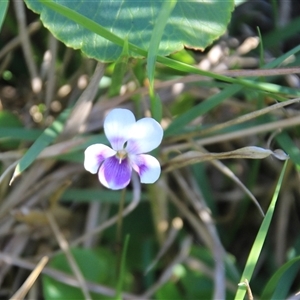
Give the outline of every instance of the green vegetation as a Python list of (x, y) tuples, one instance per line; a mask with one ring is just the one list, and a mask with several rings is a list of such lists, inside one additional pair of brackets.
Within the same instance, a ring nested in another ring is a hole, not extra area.
[[(184, 1), (113, 1), (14, 0), (0, 2), (0, 259), (2, 263), (0, 282), (3, 299), (198, 299), (286, 299), (300, 293), (299, 175), (300, 167), (300, 90), (300, 41), (298, 31), (300, 20), (300, 4), (296, 1)], [(109, 190), (100, 183), (97, 174), (91, 174), (84, 169), (84, 150), (92, 144), (111, 144), (103, 129), (104, 118), (113, 108), (127, 108), (138, 119), (151, 116), (162, 126), (164, 133), (161, 145), (150, 153), (161, 163), (160, 178), (153, 184), (141, 184), (135, 171), (130, 183), (124, 190)]]

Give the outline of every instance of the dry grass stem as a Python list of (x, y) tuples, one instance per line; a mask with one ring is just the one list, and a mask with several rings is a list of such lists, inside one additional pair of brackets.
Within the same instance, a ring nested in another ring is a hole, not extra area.
[(279, 128), (283, 129), (298, 125), (300, 124), (300, 119), (298, 115), (297, 117), (293, 117), (288, 119), (280, 120), (268, 123), (262, 125), (252, 126), (251, 128), (245, 129), (230, 133), (221, 135), (217, 135), (213, 137), (203, 138), (197, 142), (198, 145), (202, 145), (202, 146), (216, 143), (220, 143), (222, 142), (249, 136), (254, 135), (256, 135), (274, 130), (276, 130)]
[(38, 277), (44, 268), (48, 261), (48, 257), (43, 257), (40, 262), (39, 262), (35, 268), (31, 273), (24, 283), (16, 293), (10, 298), (11, 300), (16, 299), (20, 299), (18, 300), (24, 299), (26, 295)]
[[(208, 276), (208, 277), (213, 279), (214, 277), (214, 270), (212, 270), (210, 266), (209, 266), (204, 262), (192, 256), (188, 256), (184, 262), (190, 269), (195, 270)], [(226, 280), (225, 284), (227, 289), (232, 291), (235, 292), (236, 290), (236, 282), (231, 282), (233, 281)]]
[(216, 73), (228, 76), (235, 77), (250, 77), (271, 76), (276, 76), (294, 74), (299, 74), (300, 72), (300, 68), (298, 67), (289, 67), (287, 68), (283, 68), (265, 69), (245, 70), (227, 70), (216, 72)]
[[(99, 224), (99, 214), (100, 210), (103, 205), (103, 204), (98, 201), (94, 201), (89, 204), (89, 205), (85, 223), (85, 233), (87, 233), (92, 231), (96, 229), (98, 222)], [(94, 247), (97, 243), (98, 239), (98, 237), (94, 235), (95, 236), (91, 236), (84, 241), (83, 243), (83, 247), (86, 248), (90, 248)]]
[[(14, 38), (3, 47), (0, 51), (0, 59), (1, 59), (6, 55), (7, 55), (16, 48), (20, 45), (21, 41), (21, 37), (20, 35)], [(33, 34), (38, 31), (41, 27), (41, 22), (39, 21), (35, 21), (28, 25), (25, 30), (27, 31), (27, 35), (29, 36)]]
[(279, 201), (278, 206), (278, 217), (276, 225), (275, 248), (275, 260), (278, 267), (284, 264), (286, 257), (286, 252), (289, 247), (288, 240), (288, 236), (284, 233), (288, 232), (289, 228), (288, 226), (290, 218), (292, 217), (291, 214), (294, 208), (293, 206), (295, 199), (290, 190), (285, 190), (282, 194), (282, 199), (280, 199), (284, 201)]
[[(181, 228), (183, 224), (181, 219), (177, 217), (177, 218), (172, 220), (171, 224), (170, 229), (164, 242), (164, 243), (161, 248), (152, 262), (147, 268), (144, 274), (146, 275), (150, 270), (152, 270), (161, 258), (169, 249), (174, 242), (178, 234), (178, 232)], [(178, 223), (182, 225), (180, 225), (178, 227)]]
[(60, 247), (64, 253), (69, 264), (74, 274), (78, 281), (78, 283), (86, 300), (88, 300), (92, 299), (90, 295), (84, 278), (78, 265), (71, 252), (67, 241), (64, 237), (59, 228), (53, 216), (50, 212), (46, 211), (45, 212), (51, 228), (58, 242)]
[(9, 165), (1, 175), (0, 178), (0, 184), (2, 183), (5, 178), (9, 175), (11, 175), (10, 173), (14, 171), (15, 167), (18, 165), (19, 161), (18, 159), (17, 161), (16, 161)]
[[(291, 118), (272, 122), (261, 125), (253, 126), (251, 128), (243, 129), (229, 133), (225, 133), (210, 137), (206, 137), (196, 140), (195, 143), (199, 146), (204, 146), (219, 143), (226, 142), (254, 135), (255, 136), (259, 134), (275, 130), (287, 128), (294, 126), (300, 125), (300, 120), (299, 116)], [(166, 154), (172, 152), (185, 151), (190, 148), (193, 148), (194, 143), (188, 142), (184, 143), (175, 145), (167, 146), (162, 149), (163, 154)]]
[[(24, 250), (28, 244), (30, 236), (25, 233), (21, 233), (23, 234), (16, 234), (11, 237), (7, 243), (2, 251), (4, 253), (8, 253), (12, 256), (14, 256), (18, 257)], [(1, 286), (5, 278), (5, 276), (11, 268), (11, 265), (0, 262), (0, 267), (1, 265), (0, 272), (0, 284)]]
[(269, 106), (242, 116), (229, 121), (221, 123), (222, 124), (215, 125), (209, 128), (201, 130), (199, 133), (195, 133), (195, 134), (203, 136), (209, 134), (210, 134), (219, 130), (222, 130), (231, 126), (237, 125), (254, 119), (278, 109), (282, 108), (289, 105), (300, 102), (300, 98), (296, 98), (296, 99), (289, 100)]
[(172, 141), (180, 140), (184, 138), (189, 138), (203, 136), (210, 134), (217, 131), (222, 130), (231, 126), (240, 124), (254, 119), (258, 117), (266, 114), (289, 105), (300, 102), (300, 98), (296, 98), (296, 99), (289, 100), (269, 106), (267, 107), (241, 116), (226, 122), (211, 126), (212, 127), (202, 129), (196, 132), (186, 134), (181, 136), (177, 136), (169, 140)]
[[(75, 277), (60, 271), (47, 267), (45, 267), (42, 271), (43, 274), (47, 275), (60, 282), (73, 287), (78, 287), (78, 281)], [(16, 257), (6, 254), (0, 252), (0, 260), (1, 260), (8, 264), (26, 269), (31, 270), (35, 269), (36, 265), (35, 263)], [(113, 297), (116, 293), (115, 290), (96, 283), (86, 281), (86, 285), (89, 291), (107, 296)], [(137, 296), (129, 293), (122, 293), (122, 299), (127, 300), (137, 298)]]
[(41, 177), (53, 166), (54, 162), (50, 161), (44, 162), (37, 164), (33, 165), (31, 169), (26, 173), (27, 175), (22, 177), (18, 184), (8, 195), (5, 200), (1, 205), (0, 210), (0, 218), (4, 217), (17, 205), (22, 202), (23, 198), (28, 192), (28, 187), (35, 187), (37, 183)]
[[(239, 188), (248, 195), (250, 199), (251, 199), (258, 209), (263, 218), (265, 215), (258, 201), (253, 194), (229, 168), (220, 161), (218, 160), (213, 160), (209, 162), (226, 176), (236, 183)], [(206, 148), (200, 147), (199, 146), (199, 150), (205, 152), (207, 152)]]
[(56, 66), (58, 46), (58, 39), (54, 38), (52, 34), (49, 34), (49, 50), (47, 50), (44, 56), (44, 70), (42, 71), (46, 72), (47, 78), (47, 82), (45, 94), (45, 104), (47, 109), (46, 113), (49, 114), (50, 106), (51, 102), (54, 100), (54, 96), (56, 91), (55, 86), (56, 88)]
[(64, 130), (60, 136), (59, 140), (68, 138), (72, 137), (76, 134), (85, 130), (84, 125), (89, 115), (92, 108), (92, 102), (94, 99), (98, 90), (99, 83), (104, 73), (104, 64), (98, 63), (95, 70), (94, 74), (91, 79), (89, 84), (78, 100), (69, 118), (66, 123)]
[(42, 199), (46, 200), (47, 196), (51, 195), (56, 188), (61, 186), (62, 182), (71, 176), (75, 174), (79, 174), (80, 171), (82, 171), (82, 167), (77, 165), (70, 165), (67, 167), (59, 169), (55, 172), (51, 173), (47, 176), (46, 176), (41, 180), (36, 180), (42, 177), (46, 171), (53, 166), (53, 161), (45, 161), (35, 165), (28, 171), (27, 176), (23, 176), (21, 181), (13, 191), (8, 196), (3, 203), (1, 207), (2, 211), (1, 210), (0, 214), (3, 218), (6, 214), (4, 214), (10, 211), (21, 203), (25, 204), (24, 202), (27, 198), (26, 207), (31, 207), (32, 206)]
[(82, 138), (78, 138), (69, 140), (61, 142), (56, 143), (53, 145), (47, 147), (41, 152), (37, 158), (40, 159), (49, 158), (69, 153), (75, 148), (85, 143), (88, 139), (86, 138)]
[(23, 1), (13, 0), (14, 5), (17, 19), (20, 38), (25, 58), (31, 78), (31, 83), (33, 92), (37, 94), (40, 93), (42, 87), (42, 83), (41, 79), (38, 75), (37, 67), (33, 59), (34, 56), (32, 50), (30, 41), (27, 30), (26, 17), (24, 5)]
[(188, 236), (183, 240), (181, 247), (179, 254), (178, 254), (172, 262), (168, 265), (159, 278), (144, 294), (137, 298), (140, 299), (148, 299), (165, 283), (172, 277), (174, 268), (176, 265), (181, 263), (186, 259), (189, 254), (190, 248), (192, 244), (192, 238)]
[(0, 74), (4, 74), (3, 73), (9, 66), (13, 56), (12, 57), (12, 53), (9, 53), (4, 59), (1, 63), (0, 66)]
[(199, 239), (199, 240), (203, 241), (206, 246), (210, 249), (214, 248), (213, 247), (213, 242), (205, 226), (201, 221), (200, 218), (191, 213), (185, 203), (181, 201), (173, 191), (167, 186), (166, 185), (166, 189), (169, 196), (169, 200), (177, 207), (180, 213), (189, 223), (193, 229), (195, 234)]
[(203, 198), (200, 194), (199, 190), (197, 194), (194, 192), (196, 187), (196, 183), (194, 181), (193, 187), (189, 185), (182, 175), (178, 171), (174, 171), (173, 173), (178, 184), (184, 192), (186, 196), (187, 201), (189, 201), (194, 208), (194, 209), (201, 220), (206, 227), (207, 231), (209, 234), (213, 244), (212, 247), (212, 251), (215, 263), (214, 274), (214, 286), (213, 299), (225, 299), (225, 277), (224, 256), (225, 252), (222, 245), (217, 231), (214, 222), (211, 217), (209, 210)]
[[(122, 215), (123, 218), (133, 211), (136, 208), (140, 201), (141, 193), (141, 188), (139, 180), (136, 174), (133, 174), (132, 180), (133, 190), (133, 197), (131, 203), (123, 210)], [(73, 246), (77, 245), (83, 242), (87, 239), (88, 239), (92, 236), (101, 232), (105, 229), (117, 223), (119, 215), (118, 214), (104, 222), (104, 223), (100, 225), (96, 228), (73, 241), (71, 244)]]

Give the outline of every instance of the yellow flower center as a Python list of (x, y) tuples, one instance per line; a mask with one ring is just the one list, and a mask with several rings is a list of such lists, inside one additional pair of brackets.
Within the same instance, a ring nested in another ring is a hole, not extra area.
[(119, 164), (121, 164), (122, 160), (127, 157), (127, 152), (123, 149), (116, 152), (118, 153), (116, 155), (118, 159), (119, 157)]

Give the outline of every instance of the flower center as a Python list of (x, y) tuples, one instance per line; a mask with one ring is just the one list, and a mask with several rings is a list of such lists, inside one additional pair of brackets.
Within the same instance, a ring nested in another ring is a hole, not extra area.
[(127, 157), (127, 153), (125, 149), (123, 149), (118, 151), (117, 150), (116, 156), (119, 160), (119, 164), (121, 164), (122, 160), (126, 158)]

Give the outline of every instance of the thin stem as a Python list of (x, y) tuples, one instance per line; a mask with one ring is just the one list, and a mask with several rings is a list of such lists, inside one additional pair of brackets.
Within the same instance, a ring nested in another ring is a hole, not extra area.
[(69, 245), (67, 241), (61, 232), (56, 221), (53, 216), (49, 211), (46, 211), (45, 213), (48, 220), (50, 226), (55, 236), (60, 247), (63, 251), (69, 264), (69, 265), (73, 272), (78, 282), (80, 288), (86, 300), (92, 299), (86, 284), (85, 279), (72, 253)]
[[(218, 135), (200, 139), (200, 140), (196, 141), (197, 145), (202, 146), (214, 144), (219, 143), (226, 141), (227, 142), (231, 140), (242, 138), (253, 135), (256, 135), (281, 128), (282, 129), (295, 126), (300, 124), (299, 116), (268, 123), (261, 125), (253, 126), (250, 128), (243, 129), (238, 131), (220, 134)], [(163, 149), (163, 154), (169, 153), (173, 151), (178, 153), (178, 151), (184, 151), (190, 148), (193, 148), (194, 143), (188, 142), (186, 143), (179, 144), (168, 146)]]
[(14, 0), (13, 2), (15, 7), (16, 14), (18, 25), (20, 38), (21, 42), (26, 63), (27, 63), (28, 68), (31, 78), (31, 83), (33, 92), (37, 94), (41, 91), (42, 86), (42, 82), (40, 77), (38, 75), (37, 67), (33, 59), (34, 56), (32, 50), (30, 42), (26, 28), (27, 28), (25, 10), (23, 1)]
[[(78, 288), (79, 284), (77, 278), (64, 272), (51, 268), (46, 266), (42, 271), (42, 273), (47, 275), (56, 280), (67, 285)], [(13, 266), (17, 266), (24, 269), (31, 270), (35, 269), (36, 264), (28, 260), (23, 259), (6, 253), (0, 252), (0, 259), (6, 263)], [(90, 292), (98, 293), (99, 294), (110, 297), (113, 297), (116, 293), (114, 289), (106, 287), (106, 286), (96, 283), (90, 281), (86, 281), (86, 284)], [(123, 300), (136, 299), (141, 299), (137, 295), (126, 293), (122, 293)]]
[(123, 216), (124, 204), (125, 200), (126, 188), (124, 188), (121, 193), (121, 197), (120, 199), (118, 215), (117, 226), (117, 235), (116, 240), (118, 245), (120, 245), (122, 240), (122, 230)]
[(37, 265), (26, 280), (23, 284), (14, 295), (10, 298), (11, 300), (16, 299), (24, 299), (26, 295), (35, 282), (42, 271), (46, 265), (48, 261), (48, 257), (44, 256)]
[[(132, 180), (133, 188), (133, 197), (131, 203), (123, 210), (122, 214), (122, 218), (123, 218), (130, 213), (136, 208), (140, 201), (141, 193), (141, 188), (139, 180), (136, 174), (133, 174)], [(101, 232), (105, 229), (113, 225), (117, 222), (118, 218), (118, 215), (112, 217), (96, 228), (88, 233), (87, 233), (73, 241), (71, 244), (73, 246), (77, 245), (81, 243), (91, 236), (92, 236)]]

